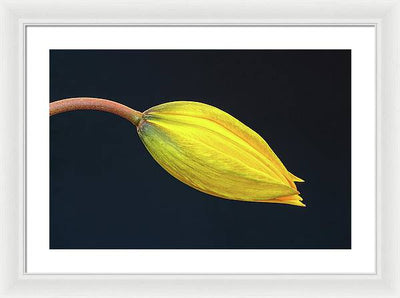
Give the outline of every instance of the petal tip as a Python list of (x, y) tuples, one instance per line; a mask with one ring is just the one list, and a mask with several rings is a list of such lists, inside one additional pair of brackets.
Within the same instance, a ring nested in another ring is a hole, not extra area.
[(296, 176), (291, 173), (289, 173), (290, 175), (291, 180), (295, 182), (305, 182), (304, 180)]

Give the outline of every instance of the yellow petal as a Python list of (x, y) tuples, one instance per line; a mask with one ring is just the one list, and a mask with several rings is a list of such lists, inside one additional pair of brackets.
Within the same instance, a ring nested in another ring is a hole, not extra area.
[(293, 195), (291, 196), (283, 197), (267, 200), (265, 200), (265, 202), (270, 203), (274, 203), (287, 204), (299, 206), (303, 207), (307, 207), (306, 206), (303, 202), (302, 204), (303, 199), (298, 195)]
[(304, 180), (298, 177), (297, 177), (294, 175), (290, 173), (289, 174), (289, 175), (292, 181), (297, 182), (304, 182)]
[[(264, 140), (255, 132), (228, 114), (212, 106), (195, 102), (171, 102), (153, 107), (143, 113), (143, 118), (138, 127), (139, 136), (150, 153), (159, 164), (172, 175), (181, 181), (198, 190), (222, 198), (247, 201), (268, 202), (276, 202), (295, 205), (303, 205), (300, 201), (300, 197), (292, 196), (299, 194), (293, 181), (298, 181), (298, 178), (289, 173)], [(291, 196), (290, 199), (278, 199)]]
[(301, 179), (296, 177), (290, 173), (288, 171), (266, 142), (261, 136), (238, 120), (227, 113), (217, 108), (202, 103), (190, 101), (177, 101), (175, 102), (170, 102), (158, 105), (144, 112), (154, 115), (160, 114), (165, 115), (169, 114), (172, 115), (191, 116), (198, 119), (201, 118), (207, 119), (212, 121), (229, 131), (233, 132), (238, 137), (248, 144), (260, 153), (264, 159), (276, 166), (287, 179), (289, 183), (293, 181), (293, 176), (297, 179)]

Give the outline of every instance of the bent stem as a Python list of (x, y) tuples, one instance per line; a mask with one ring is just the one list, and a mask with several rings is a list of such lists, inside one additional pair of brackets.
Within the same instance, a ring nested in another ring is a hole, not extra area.
[(80, 110), (93, 110), (102, 111), (114, 114), (119, 116), (127, 120), (136, 126), (137, 126), (142, 118), (142, 113), (126, 106), (122, 104), (109, 100), (99, 98), (83, 97), (79, 97), (77, 98), (69, 98), (56, 101), (50, 103), (50, 116), (66, 112)]

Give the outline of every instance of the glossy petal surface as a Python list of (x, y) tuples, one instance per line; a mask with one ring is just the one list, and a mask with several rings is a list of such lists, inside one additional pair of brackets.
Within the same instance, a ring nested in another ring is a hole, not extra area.
[(173, 176), (184, 183), (198, 190), (221, 198), (237, 200), (290, 204), (300, 206), (304, 205), (294, 182), (303, 181), (289, 172), (262, 137), (241, 122), (222, 110), (202, 103), (185, 101), (179, 101), (162, 104), (149, 109), (143, 113), (143, 118), (138, 127), (138, 134), (149, 152), (158, 163)]

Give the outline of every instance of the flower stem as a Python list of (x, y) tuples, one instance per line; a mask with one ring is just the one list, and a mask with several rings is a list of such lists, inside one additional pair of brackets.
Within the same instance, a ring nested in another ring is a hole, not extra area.
[(52, 116), (61, 113), (78, 110), (94, 110), (108, 112), (119, 116), (129, 121), (136, 126), (138, 125), (142, 117), (142, 113), (119, 103), (109, 100), (99, 98), (83, 97), (76, 98), (69, 98), (56, 101), (50, 103), (50, 116)]

